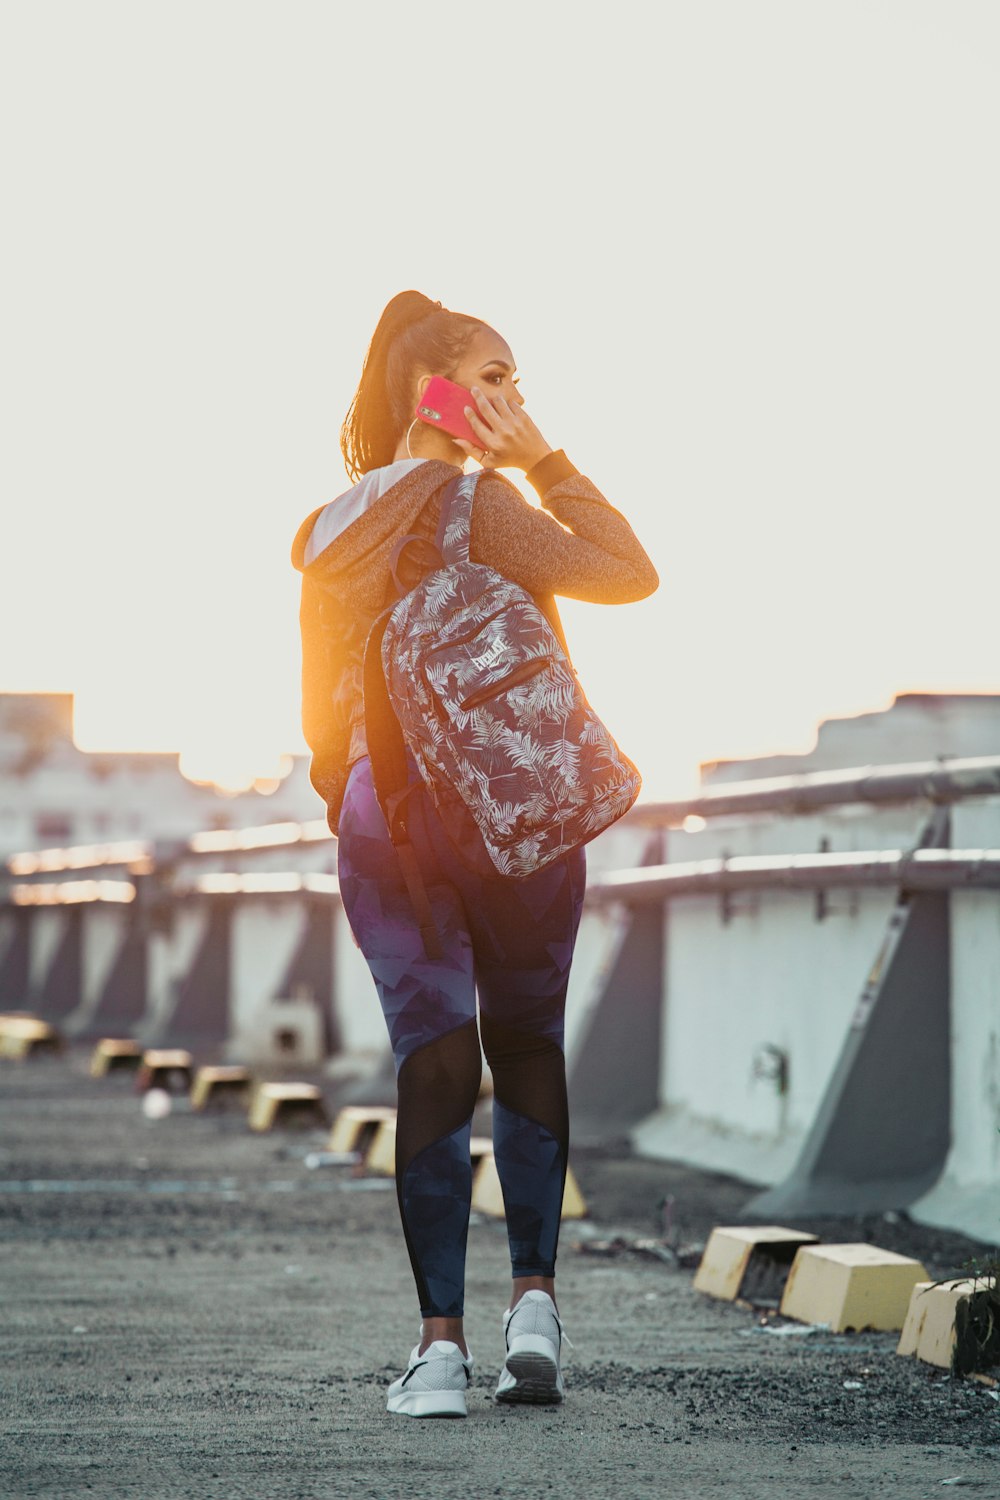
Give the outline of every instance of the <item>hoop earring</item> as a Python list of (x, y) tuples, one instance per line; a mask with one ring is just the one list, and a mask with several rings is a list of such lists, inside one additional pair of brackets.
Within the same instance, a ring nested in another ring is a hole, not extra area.
[(414, 427), (418, 425), (419, 418), (415, 418), (408, 429), (405, 438), (407, 454), (410, 459), (414, 459), (418, 456), (412, 453), (410, 442), (410, 435)]

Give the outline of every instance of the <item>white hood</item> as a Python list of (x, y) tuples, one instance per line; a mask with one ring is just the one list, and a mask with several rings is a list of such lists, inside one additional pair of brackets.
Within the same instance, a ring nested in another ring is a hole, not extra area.
[(306, 543), (303, 562), (306, 567), (372, 505), (405, 475), (427, 460), (407, 458), (370, 471), (353, 487), (322, 509), (315, 521), (311, 535)]

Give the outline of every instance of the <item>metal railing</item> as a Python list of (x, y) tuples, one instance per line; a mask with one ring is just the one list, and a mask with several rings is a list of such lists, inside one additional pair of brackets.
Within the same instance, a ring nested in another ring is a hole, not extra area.
[(1000, 756), (872, 766), (742, 782), (711, 788), (689, 799), (641, 803), (631, 811), (629, 818), (649, 827), (681, 826), (688, 817), (704, 818), (761, 812), (801, 814), (836, 805), (904, 803), (919, 800), (942, 806), (968, 798), (1000, 794)]
[(598, 902), (625, 901), (629, 904), (662, 901), (690, 895), (717, 895), (752, 889), (820, 891), (836, 888), (891, 887), (907, 892), (970, 889), (1000, 889), (1000, 849), (964, 849), (919, 848), (907, 851), (896, 849), (847, 853), (763, 856), (738, 856), (661, 865), (596, 875), (588, 881), (587, 898)]

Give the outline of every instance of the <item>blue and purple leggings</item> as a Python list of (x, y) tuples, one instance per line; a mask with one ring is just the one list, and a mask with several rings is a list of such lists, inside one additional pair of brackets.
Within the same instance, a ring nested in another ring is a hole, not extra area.
[(482, 1069), (475, 1008), (478, 989), (482, 1044), (494, 1078), (493, 1149), (504, 1197), (513, 1276), (553, 1276), (569, 1135), (563, 1046), (565, 997), (585, 887), (585, 858), (581, 848), (526, 879), (511, 880), (495, 872), (472, 820), (460, 846), (447, 836), (421, 783), (408, 799), (411, 837), (444, 948), (444, 959), (427, 959), (408, 893), (374, 791), (367, 757), (352, 766), (339, 823), (338, 869), (346, 915), (376, 983), (396, 1063), (398, 1091), (396, 1178), (401, 1218), (423, 1316), (457, 1317), (463, 1315), (465, 1262), (471, 1190), (470, 1136)]

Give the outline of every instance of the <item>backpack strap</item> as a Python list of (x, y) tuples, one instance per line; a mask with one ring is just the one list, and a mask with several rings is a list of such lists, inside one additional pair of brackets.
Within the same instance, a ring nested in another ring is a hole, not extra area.
[(390, 557), (390, 571), (394, 585), (400, 598), (409, 590), (400, 577), (400, 566), (403, 554), (413, 543), (422, 546), (425, 571), (429, 571), (438, 566), (468, 561), (472, 504), (479, 475), (475, 472), (469, 475), (461, 475), (449, 482), (444, 491), (437, 530), (434, 543), (415, 533), (408, 534), (396, 542)]
[(471, 528), (472, 505), (479, 476), (477, 471), (467, 475), (462, 475), (448, 484), (443, 495), (436, 545), (446, 564), (468, 562)]
[[(364, 646), (363, 687), (366, 738), (375, 792), (406, 884), (428, 958), (435, 960), (443, 958), (442, 944), (408, 830), (408, 799), (416, 784), (412, 782), (402, 730), (389, 698), (382, 658), (383, 637), (395, 604), (376, 617)], [(451, 480), (444, 491), (435, 548), (445, 565), (468, 560), (472, 504), (478, 475), (474, 473)], [(413, 542), (425, 540), (411, 534), (399, 540), (390, 559), (393, 581), (402, 596), (405, 592), (398, 574), (403, 551)]]
[(403, 734), (389, 697), (382, 660), (382, 640), (393, 606), (376, 619), (369, 633), (365, 649), (363, 673), (366, 738), (375, 791), (414, 910), (427, 957), (435, 961), (444, 957), (442, 944), (410, 837), (408, 825), (408, 799), (415, 786), (410, 780)]
[(404, 553), (412, 547), (420, 549), (413, 554), (417, 566), (422, 568), (424, 573), (441, 566), (443, 560), (437, 543), (415, 533), (410, 533), (396, 542), (389, 559), (390, 574), (397, 594), (400, 598), (415, 585), (404, 582), (401, 576), (401, 566)]

